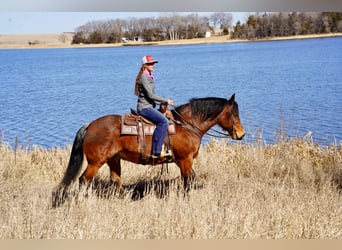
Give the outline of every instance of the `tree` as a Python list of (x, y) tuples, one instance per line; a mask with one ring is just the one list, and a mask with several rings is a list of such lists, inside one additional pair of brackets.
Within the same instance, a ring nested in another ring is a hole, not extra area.
[(87, 43), (96, 44), (102, 43), (104, 42), (101, 37), (101, 33), (98, 31), (94, 31), (90, 33), (88, 39), (87, 38)]
[(72, 40), (72, 44), (78, 44), (85, 43), (86, 40), (84, 32), (79, 31), (75, 33)]
[(223, 12), (216, 12), (211, 15), (210, 18), (209, 18), (212, 23), (214, 27), (218, 27), (222, 29), (229, 28), (233, 25), (232, 24), (233, 17), (231, 13)]
[(342, 30), (339, 30), (339, 26), (341, 25), (342, 17), (342, 13), (340, 12), (324, 12), (321, 14), (326, 17), (328, 26), (330, 27), (330, 31), (333, 32), (337, 32)]
[(67, 35), (63, 33), (64, 34), (61, 34), (58, 38), (59, 41), (63, 43), (67, 43), (66, 42), (68, 39)]
[(297, 17), (297, 13), (295, 12), (291, 12), (293, 13), (288, 14), (288, 19), (287, 23), (288, 29), (287, 36), (292, 36), (297, 35), (296, 27)]
[(256, 18), (252, 15), (251, 17), (250, 15), (247, 21), (247, 27), (248, 25), (247, 34), (248, 39), (254, 39), (256, 36), (256, 32), (259, 27), (259, 24)]

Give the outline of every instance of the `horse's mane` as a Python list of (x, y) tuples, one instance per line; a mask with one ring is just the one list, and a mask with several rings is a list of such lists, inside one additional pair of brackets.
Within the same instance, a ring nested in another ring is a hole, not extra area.
[(212, 119), (218, 116), (223, 110), (226, 105), (228, 105), (228, 100), (224, 98), (210, 97), (206, 97), (208, 98), (194, 98), (190, 99), (189, 103), (184, 104), (175, 108), (175, 109), (178, 113), (182, 113), (182, 112), (186, 107), (190, 107), (193, 116), (200, 116), (201, 120), (203, 120), (203, 121)]

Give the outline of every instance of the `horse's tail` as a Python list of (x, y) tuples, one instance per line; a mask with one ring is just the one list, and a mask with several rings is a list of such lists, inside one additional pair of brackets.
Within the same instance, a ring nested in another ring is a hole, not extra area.
[(67, 169), (63, 178), (61, 184), (67, 187), (68, 186), (73, 182), (79, 173), (81, 169), (83, 161), (84, 156), (82, 144), (83, 144), (84, 135), (85, 135), (88, 125), (85, 125), (80, 128), (76, 134), (72, 148), (72, 149)]
[(63, 178), (57, 189), (53, 192), (53, 206), (55, 207), (59, 205), (64, 202), (65, 199), (67, 194), (66, 193), (68, 187), (75, 179), (79, 173), (81, 169), (84, 157), (83, 148), (82, 146), (83, 144), (84, 137), (87, 131), (88, 123), (80, 128), (76, 134), (73, 144), (71, 153), (67, 169)]

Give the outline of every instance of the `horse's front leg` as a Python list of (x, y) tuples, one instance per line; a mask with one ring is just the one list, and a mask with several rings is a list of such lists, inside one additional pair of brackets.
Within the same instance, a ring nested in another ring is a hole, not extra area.
[(111, 182), (119, 188), (119, 193), (121, 197), (124, 193), (123, 183), (121, 177), (121, 163), (119, 158), (112, 158), (106, 163), (109, 165), (110, 169), (110, 178)]
[(191, 185), (193, 181), (195, 178), (195, 173), (193, 169), (192, 168), (193, 162), (193, 158), (191, 157), (189, 157), (178, 161), (177, 163), (180, 168), (182, 178), (185, 192), (186, 191), (188, 191), (191, 189)]

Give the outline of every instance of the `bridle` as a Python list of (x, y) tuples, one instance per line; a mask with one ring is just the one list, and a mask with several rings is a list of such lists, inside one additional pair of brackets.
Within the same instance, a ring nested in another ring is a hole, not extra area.
[(228, 134), (226, 133), (224, 133), (213, 128), (209, 129), (216, 133), (217, 134), (214, 134), (208, 131), (206, 132), (203, 131), (191, 122), (189, 121), (185, 118), (178, 112), (177, 113), (176, 109), (173, 109), (173, 112), (179, 116), (182, 120), (188, 124), (188, 126), (177, 120), (173, 119), (171, 119), (175, 124), (191, 131), (195, 133), (200, 139), (202, 138), (201, 134), (206, 135), (204, 134), (217, 138), (228, 138), (232, 137)]

